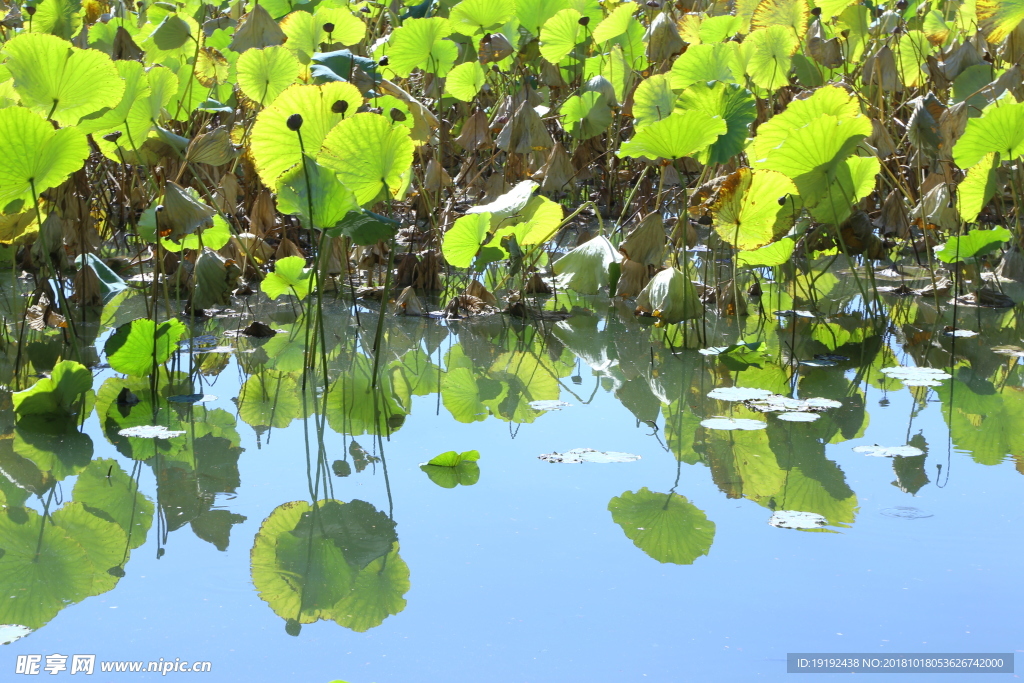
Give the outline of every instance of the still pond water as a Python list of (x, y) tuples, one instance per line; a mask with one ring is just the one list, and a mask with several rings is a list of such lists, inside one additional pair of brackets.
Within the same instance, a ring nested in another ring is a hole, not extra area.
[[(399, 682), (696, 681), (785, 680), (787, 652), (1011, 652), (1024, 650), (1021, 523), (1024, 504), (1024, 381), (1018, 355), (992, 347), (1022, 344), (1019, 312), (967, 310), (960, 324), (983, 335), (951, 338), (926, 303), (889, 302), (889, 324), (874, 328), (853, 313), (811, 318), (794, 315), (744, 321), (746, 338), (761, 337), (761, 347), (718, 355), (665, 350), (658, 330), (638, 323), (604, 298), (548, 304), (573, 313), (525, 327), (504, 315), (461, 321), (392, 318), (386, 323), (380, 391), (371, 391), (374, 311), (331, 310), (327, 331), (329, 378), (303, 378), (305, 326), (292, 306), (256, 307), (194, 324), (191, 348), (180, 351), (154, 397), (149, 380), (124, 379), (99, 365), (94, 371), (95, 402), (79, 431), (15, 420), (5, 392), (0, 417), (0, 489), (3, 493), (0, 623), (33, 629), (1, 650), (0, 680), (14, 680), (17, 655), (95, 654), (98, 661), (209, 660), (209, 681)], [(792, 404), (793, 422), (712, 389), (757, 388), (764, 395), (828, 399), (820, 407)], [(127, 297), (93, 326), (99, 348), (111, 329), (143, 313), (141, 301)], [(621, 462), (551, 463), (538, 457), (582, 448), (641, 456)], [(899, 366), (939, 367), (953, 377), (903, 381), (882, 371)], [(729, 345), (739, 332), (713, 320), (700, 330), (706, 345)], [(121, 436), (119, 431), (146, 424), (183, 432), (168, 439)], [(255, 317), (280, 331), (270, 340), (232, 335)], [(716, 416), (762, 422), (753, 430), (723, 430), (701, 422)], [(456, 467), (420, 466), (448, 451), (480, 453)], [(83, 507), (120, 524), (116, 538), (84, 521)], [(43, 342), (28, 351), (35, 371), (46, 371), (49, 348)], [(92, 680), (157, 680), (158, 674), (100, 674)], [(44, 513), (77, 530), (73, 541), (42, 521)], [(813, 513), (795, 530), (785, 511)], [(87, 569), (91, 562), (116, 567), (99, 575)], [(878, 449), (916, 448), (894, 458)], [(195, 404), (166, 398), (202, 394)]]

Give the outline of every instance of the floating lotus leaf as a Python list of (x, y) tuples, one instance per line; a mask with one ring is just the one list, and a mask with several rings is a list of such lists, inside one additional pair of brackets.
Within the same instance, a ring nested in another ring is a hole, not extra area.
[(608, 507), (614, 522), (620, 526), (627, 537), (650, 557), (662, 563), (689, 565), (703, 555), (707, 555), (714, 539), (716, 526), (705, 514), (684, 497), (675, 493), (656, 493), (644, 488), (634, 492), (628, 491), (610, 501)]
[(955, 263), (976, 257), (990, 252), (1004, 243), (1013, 240), (1013, 234), (1005, 228), (998, 227), (991, 229), (978, 229), (972, 230), (961, 236), (953, 237), (943, 245), (935, 249), (935, 257), (946, 263)]
[(768, 523), (773, 526), (780, 528), (797, 529), (815, 529), (823, 527), (828, 524), (828, 520), (823, 516), (815, 513), (809, 512), (789, 510), (780, 510), (774, 512)]
[(916, 447), (907, 445), (894, 447), (883, 447), (876, 444), (872, 446), (861, 446), (853, 448), (854, 452), (862, 453), (869, 456), (880, 457), (909, 457), (923, 455), (924, 451)]
[(556, 452), (539, 456), (538, 458), (549, 463), (564, 463), (579, 464), (587, 462), (594, 463), (616, 463), (631, 462), (641, 459), (640, 456), (628, 453), (610, 451), (606, 452), (588, 448), (576, 448), (562, 453)]
[(722, 417), (717, 417), (701, 420), (700, 425), (708, 429), (717, 430), (739, 430), (750, 431), (763, 429), (767, 427), (767, 423), (761, 421), (748, 419), (738, 419)]

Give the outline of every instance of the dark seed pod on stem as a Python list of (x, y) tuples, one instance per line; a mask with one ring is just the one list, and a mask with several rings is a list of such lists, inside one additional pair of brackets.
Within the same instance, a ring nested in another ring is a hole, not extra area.
[(302, 116), (296, 113), (288, 117), (286, 124), (289, 129), (295, 132), (298, 132), (302, 126), (303, 122)]
[(333, 103), (332, 108), (332, 112), (338, 114), (344, 115), (347, 111), (349, 105), (348, 101), (344, 100), (338, 100)]

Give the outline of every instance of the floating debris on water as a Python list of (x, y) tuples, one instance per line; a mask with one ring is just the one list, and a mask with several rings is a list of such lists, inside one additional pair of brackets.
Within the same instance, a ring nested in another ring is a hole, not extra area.
[(554, 400), (537, 400), (529, 403), (530, 407), (539, 411), (549, 411), (560, 410), (566, 407), (571, 407), (571, 404), (562, 401)]
[(749, 419), (738, 419), (723, 417), (715, 417), (700, 421), (701, 426), (709, 429), (724, 430), (741, 430), (750, 431), (767, 428), (767, 423), (761, 421)]
[(741, 402), (759, 399), (765, 399), (772, 396), (772, 392), (764, 389), (737, 387), (722, 387), (711, 390), (706, 396), (713, 399), (735, 402)]
[(631, 462), (641, 459), (641, 456), (633, 454), (620, 452), (603, 452), (588, 448), (576, 448), (563, 453), (555, 452), (538, 456), (542, 460), (551, 463), (582, 463), (586, 462), (597, 463), (608, 463)]
[(781, 510), (774, 512), (768, 522), (772, 526), (780, 528), (795, 529), (813, 529), (823, 527), (827, 525), (827, 519), (819, 514), (802, 511)]
[(895, 366), (881, 369), (882, 374), (900, 381), (906, 386), (910, 387), (923, 386), (941, 386), (941, 380), (953, 377), (942, 369), (925, 367), (907, 366)]
[(830, 409), (842, 407), (843, 403), (831, 399), (821, 398), (798, 399), (779, 395), (770, 395), (764, 398), (747, 400), (746, 404), (748, 408), (760, 412), (772, 412), (789, 413), (798, 412), (802, 413), (813, 412), (820, 412)]
[(170, 439), (185, 434), (185, 431), (170, 430), (163, 426), (153, 426), (147, 425), (145, 426), (139, 426), (122, 429), (117, 433), (121, 436), (143, 438), (149, 438)]
[(912, 457), (924, 454), (924, 450), (908, 445), (892, 447), (884, 447), (876, 444), (871, 446), (862, 446), (854, 447), (852, 451), (875, 457)]
[(817, 420), (820, 418), (820, 414), (811, 412), (784, 412), (776, 415), (777, 418), (784, 421), (793, 422), (812, 422)]

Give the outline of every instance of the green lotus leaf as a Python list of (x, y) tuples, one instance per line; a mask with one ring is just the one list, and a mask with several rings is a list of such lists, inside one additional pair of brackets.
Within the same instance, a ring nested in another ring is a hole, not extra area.
[(786, 203), (780, 206), (779, 200), (797, 193), (795, 183), (783, 174), (772, 171), (741, 169), (727, 177), (720, 188), (716, 202), (711, 207), (715, 229), (724, 241), (741, 250), (757, 249), (774, 241), (776, 234), (776, 222)]
[(677, 96), (672, 87), (672, 78), (670, 74), (657, 74), (646, 79), (639, 84), (635, 90), (632, 111), (634, 119), (634, 128), (638, 130), (651, 123), (667, 118), (673, 113)]
[(272, 300), (284, 294), (291, 294), (302, 300), (310, 293), (313, 282), (311, 277), (312, 269), (306, 268), (305, 259), (298, 256), (289, 256), (275, 261), (274, 270), (268, 274), (260, 284), (261, 290)]
[(418, 68), (441, 77), (447, 75), (458, 56), (458, 44), (444, 38), (453, 33), (454, 27), (448, 20), (440, 17), (418, 19), (410, 19), (392, 33), (387, 50), (389, 61), (388, 67), (402, 78), (408, 77), (414, 70)]
[[(300, 164), (285, 172), (279, 179), (279, 186), (277, 199), (278, 209), (283, 214), (299, 215), (305, 227), (312, 227), (322, 230), (333, 228), (351, 211), (357, 210), (359, 206), (354, 195), (342, 183), (335, 172), (317, 163), (313, 158), (306, 156), (303, 160), (304, 166)], [(312, 206), (312, 217), (310, 217), (310, 206)]]
[[(803, 184), (807, 183), (825, 189), (834, 178), (836, 169), (870, 132), (871, 126), (865, 117), (841, 120), (832, 115), (823, 115), (806, 125), (791, 132), (782, 145), (770, 151), (767, 159), (751, 163), (755, 166), (777, 171), (796, 181), (802, 195), (811, 194), (806, 192)], [(814, 193), (819, 196), (825, 191), (820, 190)]]
[(473, 35), (483, 32), (497, 30), (505, 24), (515, 15), (516, 5), (513, 0), (463, 0), (451, 8), (449, 16), (453, 26), (453, 30), (465, 35)]
[(445, 94), (464, 102), (471, 102), (486, 82), (485, 72), (479, 62), (473, 61), (458, 65), (448, 73), (445, 84)]
[(859, 101), (843, 89), (836, 86), (825, 86), (814, 91), (812, 95), (804, 99), (793, 100), (784, 111), (758, 126), (757, 134), (746, 150), (752, 165), (756, 165), (770, 154), (772, 150), (780, 146), (792, 132), (803, 127), (825, 115), (831, 115), (841, 120), (852, 119), (857, 121), (856, 132), (866, 137), (872, 134), (872, 126), (867, 117), (862, 116)]
[[(124, 82), (124, 92), (120, 101), (115, 107), (91, 114), (82, 118), (76, 127), (82, 132), (88, 134), (118, 130), (137, 140), (139, 145), (143, 142), (151, 124), (144, 120), (132, 131), (127, 124), (129, 114), (138, 101), (149, 93), (149, 83), (143, 65), (138, 62), (127, 60), (119, 60), (114, 63), (118, 73)], [(108, 143), (112, 149), (116, 149), (116, 145)], [(130, 147), (126, 139), (125, 146)]]
[(956, 194), (957, 208), (961, 218), (966, 224), (975, 222), (981, 212), (993, 198), (998, 188), (998, 181), (997, 170), (999, 166), (998, 158), (995, 153), (988, 153), (978, 163), (968, 169), (966, 176), (957, 187)]
[(682, 90), (697, 82), (710, 81), (737, 82), (744, 72), (739, 52), (739, 44), (733, 42), (692, 45), (674, 61), (670, 74), (673, 90)]
[(264, 521), (256, 535), (251, 554), (252, 581), (260, 597), (282, 618), (303, 623), (312, 623), (320, 619), (329, 618), (331, 608), (350, 592), (355, 572), (346, 560), (342, 549), (315, 525), (307, 525), (307, 535), (304, 539), (294, 534), (296, 527), (314, 508), (301, 500), (277, 506)]
[(609, 284), (609, 274), (612, 263), (620, 263), (621, 257), (618, 251), (605, 236), (601, 235), (589, 240), (566, 254), (553, 263), (553, 271), (558, 277), (561, 286), (583, 294), (595, 294), (601, 287)]
[(269, 106), (286, 89), (295, 82), (301, 70), (301, 65), (292, 53), (282, 46), (272, 46), (267, 48), (248, 50), (238, 58), (237, 67), (238, 85), (247, 98), (263, 106)]
[(989, 43), (998, 43), (1002, 41), (1016, 29), (1024, 20), (1024, 0), (977, 0), (976, 10), (978, 19)]
[(624, 2), (611, 11), (593, 30), (592, 36), (595, 43), (600, 44), (618, 37), (627, 31), (633, 19), (633, 15), (638, 9), (637, 4), (632, 2)]
[(926, 69), (927, 60), (934, 48), (922, 31), (914, 30), (903, 33), (900, 37), (896, 53), (896, 61), (900, 79), (907, 88), (915, 88), (924, 84), (928, 78), (928, 73)]
[(176, 14), (169, 14), (162, 19), (148, 39), (161, 51), (174, 51), (185, 45), (192, 36), (192, 26)]
[(708, 16), (701, 22), (698, 33), (701, 43), (722, 43), (744, 30), (744, 24), (743, 17), (731, 15)]
[[(843, 223), (852, 214), (854, 205), (875, 190), (876, 178), (880, 170), (880, 163), (877, 157), (854, 157), (845, 160), (836, 166), (834, 172), (827, 174), (811, 174), (796, 181), (801, 198), (815, 219), (821, 222), (836, 225)], [(825, 186), (821, 181), (831, 178), (831, 183)]]
[(969, 231), (965, 234), (957, 237), (953, 237), (940, 248), (936, 249), (935, 256), (945, 263), (954, 263), (979, 256), (992, 251), (1002, 244), (1011, 241), (1014, 235), (1003, 226), (991, 229), (977, 229)]
[(79, 501), (71, 501), (52, 513), (51, 518), (54, 525), (61, 529), (84, 548), (91, 564), (93, 582), (89, 594), (98, 594), (111, 590), (118, 582), (117, 574), (109, 571), (122, 565), (126, 557), (127, 536), (122, 528), (116, 524), (92, 513)]
[(559, 11), (569, 8), (571, 4), (568, 0), (518, 0), (515, 4), (515, 15), (519, 19), (521, 26), (530, 32), (536, 37), (540, 36), (544, 24)]
[(4, 208), (20, 201), (19, 206), (32, 206), (36, 197), (45, 190), (63, 183), (66, 178), (81, 168), (90, 151), (85, 137), (79, 130), (71, 128), (56, 130), (40, 116), (22, 107), (12, 107), (0, 110), (0, 139), (4, 140), (4, 163), (0, 165), (0, 211), (11, 213)]
[(451, 489), (459, 485), (468, 486), (473, 485), (479, 481), (480, 469), (476, 462), (460, 462), (451, 466), (441, 466), (430, 464), (421, 465), (420, 469), (427, 474), (431, 481), (441, 487)]
[(24, 415), (18, 420), (12, 445), (13, 451), (25, 459), (32, 462), (47, 479), (59, 481), (78, 474), (89, 464), (93, 454), (93, 442), (89, 435), (78, 431), (76, 418), (55, 419), (56, 415)]
[[(563, 209), (561, 205), (545, 197), (538, 195), (531, 198), (521, 212), (522, 219), (517, 225), (518, 229), (516, 233), (518, 243), (523, 246), (544, 244), (552, 237), (561, 225), (564, 215)], [(494, 238), (498, 239), (500, 233), (496, 233)]]
[(790, 27), (775, 25), (758, 29), (749, 34), (742, 44), (742, 51), (746, 59), (746, 72), (754, 84), (771, 92), (790, 84), (788, 75), (792, 67), (792, 57), (801, 44)]
[(574, 9), (565, 9), (558, 12), (544, 24), (540, 37), (541, 44), (540, 53), (547, 61), (553, 64), (558, 64), (568, 56), (575, 48), (578, 43), (583, 41), (585, 37), (585, 29), (579, 24), (582, 14)]
[(389, 553), (397, 539), (394, 521), (370, 504), (361, 500), (354, 500), (346, 504), (339, 501), (329, 500), (319, 502), (318, 510), (304, 512), (290, 534), (302, 540), (320, 533), (342, 550), (347, 562), (360, 570)]
[(737, 266), (744, 267), (778, 266), (788, 262), (791, 258), (795, 248), (795, 242), (793, 238), (786, 237), (778, 241), (754, 250), (741, 252), (737, 256)]
[(465, 461), (477, 461), (480, 457), (479, 451), (474, 450), (463, 452), (449, 451), (436, 456), (427, 462), (428, 465), (444, 467), (455, 467)]
[[(302, 417), (303, 410), (297, 381), (292, 377), (277, 371), (268, 371), (263, 373), (251, 375), (242, 386), (239, 392), (239, 416), (241, 420), (253, 427), (271, 427), (277, 429), (284, 429), (295, 419)], [(289, 340), (293, 346), (297, 346), (294, 340)], [(278, 335), (287, 339), (287, 335)]]
[(386, 188), (397, 198), (409, 184), (407, 174), (412, 166), (414, 145), (408, 129), (403, 126), (394, 126), (382, 115), (369, 112), (364, 112), (350, 116), (335, 127), (324, 141), (317, 162), (337, 172), (342, 181), (355, 195), (360, 204), (366, 204), (374, 201), (380, 192)]
[(93, 565), (85, 548), (62, 528), (51, 524), (36, 512), (29, 508), (25, 522), (18, 524), (8, 515), (0, 515), (0, 545), (5, 551), (0, 558), (0, 591), (9, 598), (0, 603), (0, 620), (8, 624), (17, 624), (35, 629), (44, 625), (69, 603), (77, 602), (92, 594), (94, 578)]
[(335, 7), (319, 6), (316, 11), (315, 16), (322, 29), (324, 24), (328, 23), (333, 24), (334, 28), (330, 34), (325, 34), (321, 42), (326, 43), (347, 45), (351, 46), (360, 43), (366, 36), (367, 28), (365, 23), (350, 11), (348, 7)]
[(986, 108), (981, 117), (969, 119), (964, 133), (954, 145), (953, 150), (954, 161), (960, 168), (965, 169), (977, 165), (988, 153), (998, 153), (1002, 161), (1011, 161), (1024, 154), (1024, 103), (1017, 103), (1003, 99)]
[(313, 155), (317, 153), (331, 129), (344, 119), (346, 115), (335, 111), (337, 102), (347, 102), (346, 114), (351, 118), (353, 114), (363, 103), (363, 96), (353, 84), (341, 82), (332, 82), (317, 86), (296, 84), (289, 87), (276, 98), (273, 104), (259, 113), (253, 126), (250, 147), (256, 166), (262, 180), (271, 189), (276, 190), (278, 180), (285, 171), (300, 164), (302, 156), (297, 133), (289, 129), (287, 123), (290, 116), (299, 113), (302, 117), (301, 135), (306, 154)]
[(382, 240), (388, 240), (395, 236), (400, 226), (399, 222), (391, 218), (374, 213), (365, 209), (349, 212), (336, 226), (335, 229), (326, 231), (329, 236), (334, 237), (341, 235), (347, 236), (354, 244), (364, 246), (373, 245)]
[(749, 91), (736, 84), (716, 82), (714, 83), (695, 83), (680, 95), (675, 105), (677, 109), (702, 111), (710, 116), (723, 119), (726, 123), (727, 131), (703, 153), (697, 156), (698, 161), (707, 164), (720, 164), (725, 163), (744, 150), (750, 126), (756, 118), (756, 101)]
[(38, 380), (34, 385), (22, 391), (15, 392), (12, 396), (14, 410), (18, 415), (76, 414), (82, 406), (82, 400), (92, 387), (93, 378), (89, 370), (77, 362), (66, 360), (58, 363), (53, 367), (50, 377)]
[(465, 215), (456, 220), (452, 227), (445, 233), (442, 246), (442, 253), (450, 265), (459, 268), (466, 268), (471, 265), (490, 228), (491, 222), (491, 214), (485, 212)]
[(608, 507), (614, 522), (620, 526), (627, 537), (650, 557), (662, 563), (691, 564), (702, 555), (707, 555), (714, 539), (716, 527), (703, 512), (682, 496), (674, 493), (657, 493), (644, 488), (634, 492), (627, 491), (610, 501)]
[(123, 471), (117, 461), (110, 459), (99, 459), (92, 461), (86, 469), (80, 473), (75, 483), (72, 498), (83, 505), (92, 514), (116, 524), (129, 536), (127, 540), (128, 546), (133, 549), (142, 545), (153, 520), (154, 504), (138, 490), (137, 483)]
[(669, 117), (650, 124), (635, 133), (634, 137), (621, 145), (617, 155), (621, 157), (643, 157), (653, 160), (660, 158), (675, 159), (694, 155), (702, 152), (727, 132), (727, 123), (719, 118), (714, 118), (701, 111), (688, 110), (675, 113)]
[(149, 376), (157, 366), (165, 363), (178, 348), (178, 343), (187, 332), (186, 326), (174, 317), (166, 321), (157, 323), (150, 319), (137, 319), (118, 327), (105, 343), (104, 351), (113, 370), (122, 373), (139, 377)]
[(381, 376), (376, 388), (371, 387), (372, 361), (364, 356), (357, 356), (348, 372), (340, 377), (331, 387), (324, 407), (330, 427), (336, 431), (354, 436), (365, 434), (379, 434), (385, 437), (399, 429), (406, 413), (398, 404), (390, 388), (390, 378), (386, 375)]
[(607, 102), (607, 98), (600, 92), (591, 91), (581, 93), (581, 95), (567, 98), (563, 103), (560, 110), (563, 127), (572, 135), (582, 141), (598, 135), (605, 131), (612, 123), (612, 111)]
[[(332, 33), (332, 41), (347, 44), (354, 44), (361, 40), (365, 31), (365, 26), (349, 12), (342, 8), (334, 9), (323, 7), (318, 9), (315, 15), (307, 11), (296, 11), (288, 15), (281, 23), (281, 27), (287, 39), (284, 45), (302, 64), (309, 64), (314, 54), (320, 52), (320, 46), (328, 41), (328, 35), (322, 26), (326, 23), (335, 23), (335, 30), (340, 32), (336, 36)], [(346, 15), (361, 26), (359, 38), (352, 42), (347, 42), (340, 38), (351, 38), (353, 27)]]
[(376, 560), (358, 572), (353, 582), (352, 591), (332, 608), (332, 617), (339, 625), (361, 633), (380, 625), (388, 616), (400, 613), (407, 604), (403, 596), (410, 588), (409, 569), (398, 553), (397, 541), (389, 554)]
[(36, 11), (31, 20), (31, 28), (33, 32), (43, 34), (51, 34), (69, 41), (79, 34), (82, 24), (82, 0), (57, 0), (53, 2), (39, 2), (32, 4)]

